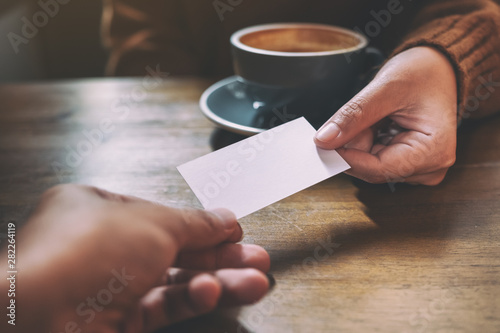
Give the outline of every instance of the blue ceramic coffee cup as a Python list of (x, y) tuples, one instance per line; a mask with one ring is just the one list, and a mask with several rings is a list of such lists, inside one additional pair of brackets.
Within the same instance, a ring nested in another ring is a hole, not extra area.
[(302, 23), (276, 23), (249, 27), (235, 32), (231, 37), (234, 70), (246, 93), (254, 101), (253, 106), (256, 111), (266, 111), (288, 106), (292, 108), (297, 116), (304, 116), (313, 120), (331, 115), (331, 110), (340, 106), (353, 96), (360, 83), (362, 75), (372, 66), (382, 61), (381, 53), (368, 47), (368, 41), (364, 36), (354, 31), (334, 26)]

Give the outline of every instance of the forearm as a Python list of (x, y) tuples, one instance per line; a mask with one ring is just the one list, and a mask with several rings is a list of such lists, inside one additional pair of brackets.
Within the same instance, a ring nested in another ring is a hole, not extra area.
[(469, 1), (465, 0), (444, 0), (442, 1), (431, 1), (423, 6), (417, 17), (412, 31), (395, 51), (394, 55), (415, 46), (432, 46), (447, 56), (454, 68), (457, 78), (459, 116), (463, 118), (480, 117), (495, 113), (500, 110), (500, 37), (497, 32), (500, 28), (500, 7), (497, 2), (490, 0)]

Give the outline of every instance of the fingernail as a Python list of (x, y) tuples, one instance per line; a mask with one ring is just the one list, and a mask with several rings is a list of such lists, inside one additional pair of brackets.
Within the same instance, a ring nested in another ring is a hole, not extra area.
[(240, 224), (238, 222), (237, 224), (238, 228), (240, 229), (241, 235), (238, 241), (239, 242), (241, 242), (245, 236), (244, 233), (244, 232)]
[(266, 273), (266, 276), (268, 280), (269, 284), (269, 288), (270, 290), (276, 285), (276, 281), (273, 275), (269, 273)]
[(337, 138), (340, 133), (340, 129), (338, 125), (337, 124), (333, 122), (329, 122), (316, 133), (316, 139), (322, 142), (329, 142)]
[(230, 229), (230, 230), (234, 229), (237, 224), (237, 220), (235, 215), (234, 214), (234, 213), (227, 209), (221, 208), (217, 208), (209, 211), (219, 217), (221, 221), (225, 228), (226, 229)]

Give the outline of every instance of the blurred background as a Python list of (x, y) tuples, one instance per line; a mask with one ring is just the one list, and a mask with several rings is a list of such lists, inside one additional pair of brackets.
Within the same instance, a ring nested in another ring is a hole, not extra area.
[(106, 56), (100, 40), (100, 23), (102, 11), (102, 0), (0, 0), (0, 83), (11, 82), (59, 79), (74, 77), (94, 77), (103, 76)]

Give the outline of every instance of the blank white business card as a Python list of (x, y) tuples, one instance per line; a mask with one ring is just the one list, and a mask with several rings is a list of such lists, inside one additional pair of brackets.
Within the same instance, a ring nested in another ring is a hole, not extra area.
[(181, 165), (177, 168), (205, 209), (226, 208), (234, 212), (238, 218), (243, 217), (346, 170), (351, 168), (336, 151), (317, 148), (313, 141), (316, 130), (303, 117), (251, 137)]

